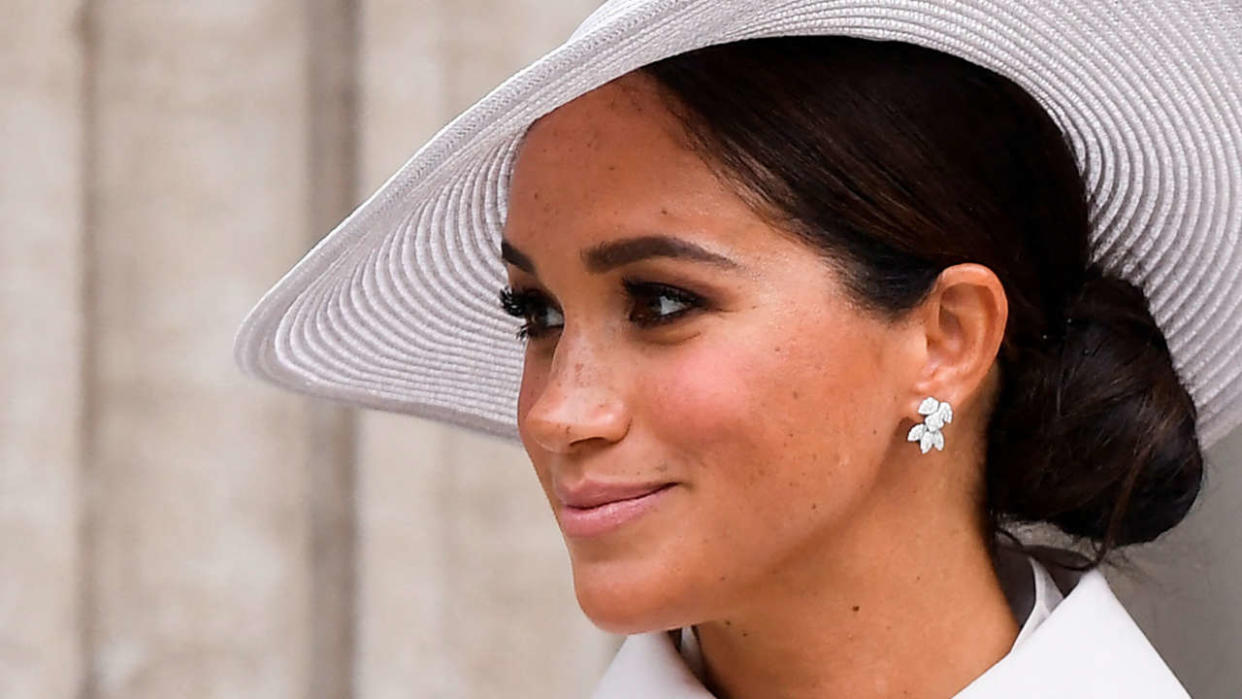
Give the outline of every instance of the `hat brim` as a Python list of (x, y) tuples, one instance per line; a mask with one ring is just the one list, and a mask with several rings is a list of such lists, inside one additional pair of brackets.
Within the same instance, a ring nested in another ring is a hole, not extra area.
[(602, 6), (565, 42), (511, 77), (447, 125), (286, 274), (247, 315), (236, 337), (235, 358), (245, 372), (289, 389), (365, 407), (421, 416), (516, 440), (516, 402), (524, 358), (515, 320), (502, 312), (496, 295), (507, 279), (499, 254), (509, 176), (517, 144), (531, 122), (580, 95), (643, 65), (703, 46), (756, 37), (830, 34), (909, 42), (960, 56), (1012, 78), (1045, 106), (1072, 142), (1093, 203), (1093, 256), (1143, 288), (1199, 413), (1199, 439), (1209, 446), (1242, 422), (1242, 93), (1242, 11), (1222, 1), (1188, 0), (1052, 3), (1035, 0), (889, 0), (779, 3), (732, 0), (630, 0)]

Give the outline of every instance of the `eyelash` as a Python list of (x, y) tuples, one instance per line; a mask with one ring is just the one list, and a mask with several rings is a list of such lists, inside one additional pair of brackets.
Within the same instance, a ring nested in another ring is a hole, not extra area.
[[(650, 321), (634, 321), (639, 327), (648, 328), (669, 323), (695, 310), (706, 307), (705, 299), (691, 292), (663, 284), (623, 278), (622, 283), (631, 299), (640, 302), (667, 297), (685, 305), (683, 309), (664, 315)], [(547, 305), (547, 296), (542, 292), (533, 288), (523, 289), (512, 289), (507, 287), (500, 290), (500, 301), (502, 309), (509, 315), (526, 320), (516, 333), (516, 337), (520, 340), (540, 338), (553, 331), (548, 328), (542, 328), (530, 321), (530, 314), (543, 310), (541, 303)]]

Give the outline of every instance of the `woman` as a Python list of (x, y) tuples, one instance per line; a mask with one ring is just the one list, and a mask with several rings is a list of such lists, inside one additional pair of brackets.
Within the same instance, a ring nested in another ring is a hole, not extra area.
[[(602, 680), (596, 696), (1186, 696), (1095, 569), (1117, 547), (1150, 541), (1182, 520), (1198, 493), (1203, 474), (1200, 447), (1238, 423), (1242, 384), (1229, 344), (1238, 342), (1238, 195), (1184, 178), (1196, 174), (1242, 186), (1238, 165), (1212, 156), (1213, 144), (1239, 137), (1240, 107), (1211, 101), (1232, 85), (1228, 72), (1199, 71), (1168, 79), (1168, 60), (1218, 68), (1237, 53), (1211, 53), (1212, 31), (1193, 24), (1201, 55), (1159, 44), (1103, 53), (1097, 41), (1174, 32), (1192, 22), (1203, 23), (1203, 7), (1173, 2), (1158, 17), (1119, 16), (1110, 3), (1009, 13), (1014, 5), (629, 2), (606, 5), (557, 50), (504, 85), (441, 133), (263, 300), (237, 342), (240, 363), (254, 373), (309, 392), (420, 414), (521, 439), (568, 544), (579, 605), (600, 628), (630, 635)], [(999, 540), (1009, 522), (1047, 522), (1093, 545), (1093, 557)], [(521, 321), (518, 350), (497, 343), (503, 324), (487, 298)], [(1180, 109), (1211, 104), (1211, 120)]]

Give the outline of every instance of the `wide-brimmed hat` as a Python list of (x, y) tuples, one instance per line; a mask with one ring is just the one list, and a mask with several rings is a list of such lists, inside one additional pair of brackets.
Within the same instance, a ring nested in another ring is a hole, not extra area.
[(1199, 413), (1199, 437), (1208, 446), (1242, 421), (1242, 30), (1242, 8), (1233, 0), (800, 0), (615, 0), (600, 7), (561, 45), (518, 72), (449, 123), (285, 275), (247, 316), (236, 338), (235, 357), (246, 372), (290, 389), (372, 408), (414, 414), (516, 439), (516, 403), (523, 365), (523, 346), (514, 336), (518, 321), (502, 312), (497, 292), (507, 281), (499, 250), (514, 150), (530, 123), (568, 101), (647, 63), (704, 46), (752, 38), (788, 35), (841, 35), (907, 42), (954, 54), (1005, 75), (1029, 91), (1047, 109), (1072, 143), (1092, 200), (1092, 256), (1144, 289)]

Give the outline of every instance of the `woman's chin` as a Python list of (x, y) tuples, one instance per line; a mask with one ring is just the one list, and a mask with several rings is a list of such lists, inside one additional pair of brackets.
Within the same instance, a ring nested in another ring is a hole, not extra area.
[(681, 623), (664, 621), (672, 617), (666, 614), (649, 613), (645, 610), (636, 609), (633, 604), (609, 605), (596, 605), (589, 602), (583, 602), (580, 597), (579, 604), (584, 613), (596, 627), (605, 632), (621, 635), (629, 635), (679, 627)]
[(670, 581), (653, 579), (635, 580), (622, 576), (607, 576), (602, 570), (583, 574), (576, 570), (574, 580), (576, 597), (583, 612), (599, 629), (610, 633), (626, 635), (673, 628), (685, 625), (686, 611), (670, 594), (671, 588)]

